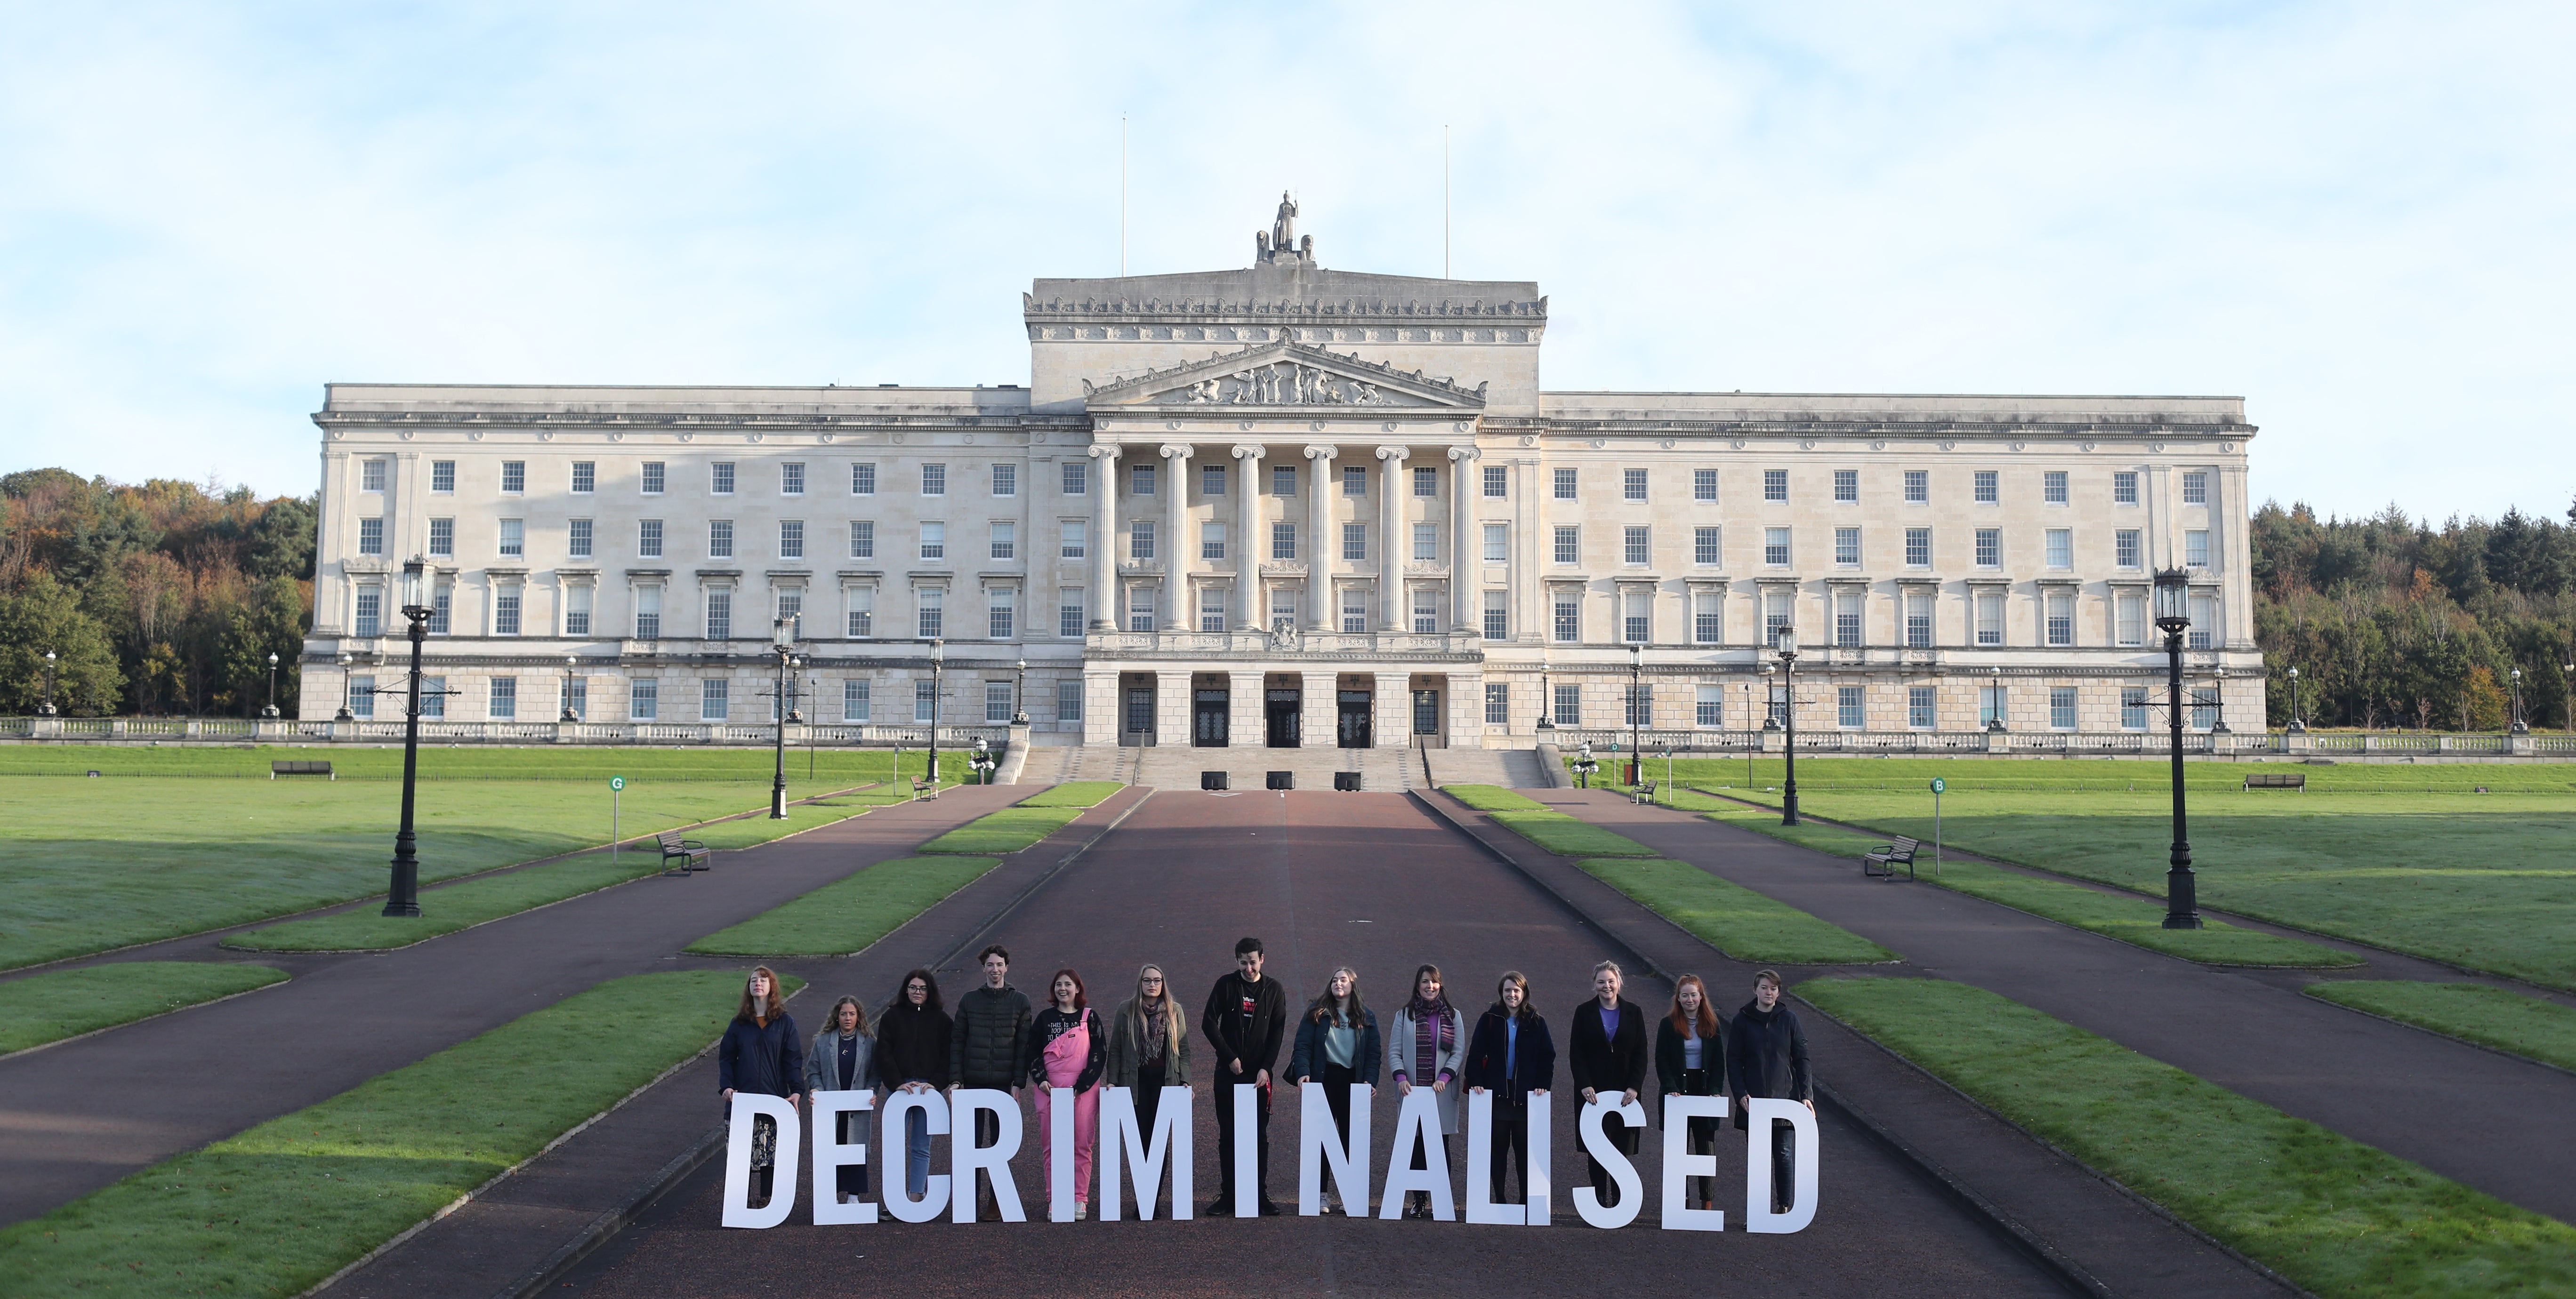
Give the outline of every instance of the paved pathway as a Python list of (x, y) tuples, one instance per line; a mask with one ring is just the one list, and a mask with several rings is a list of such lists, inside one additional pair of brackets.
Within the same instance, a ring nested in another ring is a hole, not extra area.
[[(613, 977), (663, 968), (684, 944), (879, 861), (899, 856), (950, 827), (1027, 795), (1026, 789), (968, 787), (948, 791), (938, 800), (900, 804), (764, 846), (719, 854), (715, 871), (680, 880), (654, 876), (389, 953), (260, 957), (297, 975), (285, 984), (0, 1062), (0, 1223), (29, 1219), (151, 1164), (323, 1099)], [(217, 950), (220, 932), (131, 950), (111, 959), (242, 959)]]
[[(2567, 1151), (2576, 1150), (2576, 1076), (2299, 996), (2295, 976), (2197, 966), (1938, 887), (1904, 886), (1863, 877), (1855, 863), (1687, 813), (1630, 803), (1617, 792), (1559, 790), (1536, 795), (1576, 815), (1862, 934), (1904, 955), (1912, 971), (1985, 987), (2233, 1090), (2423, 1165), (2440, 1174), (2563, 1221), (2576, 1221), (2576, 1179), (2567, 1175)], [(2422, 963), (2372, 957), (2416, 976)]]

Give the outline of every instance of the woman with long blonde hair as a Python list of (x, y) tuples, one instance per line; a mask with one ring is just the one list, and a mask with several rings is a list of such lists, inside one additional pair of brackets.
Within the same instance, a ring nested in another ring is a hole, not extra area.
[(1139, 969), (1135, 993), (1120, 1006), (1109, 1025), (1104, 1085), (1129, 1088), (1141, 1131), (1151, 1134), (1163, 1087), (1190, 1086), (1191, 1050), (1187, 1016), (1168, 987), (1163, 967), (1148, 963)]

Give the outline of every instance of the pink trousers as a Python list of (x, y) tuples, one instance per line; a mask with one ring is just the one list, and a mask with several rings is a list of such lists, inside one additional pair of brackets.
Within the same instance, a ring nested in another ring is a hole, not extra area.
[[(1079, 1076), (1089, 1053), (1089, 1031), (1087, 1026), (1060, 1035), (1044, 1049), (1044, 1071), (1050, 1089), (1038, 1092), (1035, 1101), (1039, 1137), (1045, 1158), (1049, 1186), (1053, 1185), (1052, 1168), (1053, 1151), (1051, 1117), (1052, 1103), (1067, 1092)], [(1092, 1179), (1098, 1120), (1099, 1088), (1095, 1086), (1074, 1095), (1075, 1199), (1087, 1205)]]

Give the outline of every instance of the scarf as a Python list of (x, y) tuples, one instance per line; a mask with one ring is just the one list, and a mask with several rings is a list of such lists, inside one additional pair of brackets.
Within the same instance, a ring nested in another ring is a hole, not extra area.
[(1439, 1056), (1449, 1054), (1455, 1047), (1457, 1023), (1456, 1013), (1444, 996), (1427, 1001), (1417, 992), (1408, 1004), (1407, 1010), (1414, 1020), (1415, 1036), (1415, 1058), (1427, 1072)]

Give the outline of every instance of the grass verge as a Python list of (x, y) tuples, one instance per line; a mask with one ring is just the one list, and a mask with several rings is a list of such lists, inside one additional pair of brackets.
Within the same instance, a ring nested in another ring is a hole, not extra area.
[(317, 1104), (152, 1167), (34, 1220), (0, 1229), (0, 1270), (14, 1299), (104, 1294), (142, 1296), (298, 1294), (507, 1169), (709, 1044), (731, 1018), (741, 974), (718, 970), (654, 973), (612, 980)]
[(1597, 858), (1578, 861), (1580, 868), (1613, 886), (1633, 900), (1667, 918), (1731, 958), (1745, 962), (1805, 965), (1880, 963), (1901, 959), (1885, 948), (1819, 918), (1687, 864), (1666, 859)]
[(2382, 1296), (2496, 1296), (2567, 1292), (2576, 1286), (2576, 1228), (2515, 1207), (2376, 1149), (2258, 1103), (1990, 992), (1945, 980), (1826, 978), (1798, 984), (1797, 994), (2200, 1229), (2326, 1299), (2377, 1299)]
[(1544, 805), (1514, 791), (1498, 786), (1478, 784), (1459, 784), (1440, 787), (1443, 791), (1474, 810), (1490, 812), (1509, 810), (1522, 811), (1545, 811)]
[(883, 862), (804, 895), (760, 915), (690, 943), (685, 950), (698, 955), (785, 956), (835, 956), (855, 954), (995, 867), (998, 857), (920, 856)]
[(1552, 853), (1577, 859), (1619, 857), (1654, 858), (1661, 854), (1625, 836), (1591, 824), (1564, 813), (1544, 809), (1534, 811), (1505, 809), (1488, 813), (1491, 819)]
[(286, 973), (260, 964), (137, 961), (44, 972), (0, 983), (0, 1056), (286, 981)]
[(1076, 781), (1056, 785), (1021, 801), (1014, 806), (1035, 808), (1044, 807), (1090, 808), (1115, 794), (1125, 786), (1117, 781)]
[(2306, 995), (2393, 1019), (2571, 1071), (2576, 1071), (2576, 1009), (2510, 990), (2481, 984), (2364, 980), (2344, 980), (2311, 984)]
[[(1054, 787), (1010, 807), (980, 817), (931, 840), (920, 848), (921, 853), (978, 856), (1009, 855), (1033, 846), (1121, 787), (1114, 782), (1079, 782), (1073, 785)], [(1058, 790), (1105, 786), (1106, 792), (1086, 803), (1079, 792), (1062, 799), (1051, 798)]]

